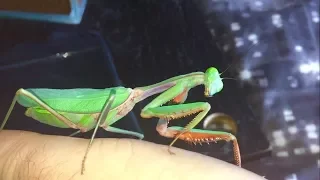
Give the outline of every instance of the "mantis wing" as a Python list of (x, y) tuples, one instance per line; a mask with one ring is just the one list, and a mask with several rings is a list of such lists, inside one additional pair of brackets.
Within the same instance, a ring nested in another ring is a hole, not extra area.
[[(115, 90), (115, 94), (116, 93), (114, 102), (112, 104), (112, 109), (118, 106), (126, 100), (129, 96), (131, 92), (131, 88), (117, 87), (113, 88), (99, 89), (91, 89), (87, 88), (83, 89), (47, 89), (43, 88), (37, 89), (24, 89), (31, 93), (54, 110), (62, 112), (79, 113), (98, 113), (102, 111), (104, 105), (109, 98), (111, 90)], [(22, 95), (18, 95), (18, 103), (25, 107), (42, 108), (39, 104), (35, 102), (31, 99)]]

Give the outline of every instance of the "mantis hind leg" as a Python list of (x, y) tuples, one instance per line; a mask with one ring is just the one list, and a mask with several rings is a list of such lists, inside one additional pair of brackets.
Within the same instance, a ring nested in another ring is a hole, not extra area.
[(4, 119), (2, 125), (1, 123), (0, 131), (3, 129), (8, 120), (8, 118), (9, 118), (16, 103), (18, 98), (18, 95), (16, 94), (13, 99), (8, 111)]
[(85, 128), (83, 128), (77, 125), (62, 115), (57, 112), (34, 95), (31, 93), (21, 88), (16, 93), (13, 99), (9, 109), (2, 124), (0, 128), (0, 130), (2, 130), (7, 122), (9, 117), (10, 116), (15, 105), (18, 99), (19, 94), (20, 95), (25, 96), (29, 98), (34, 101), (57, 118), (66, 125), (71, 128), (75, 129), (79, 129), (84, 132), (88, 130)]

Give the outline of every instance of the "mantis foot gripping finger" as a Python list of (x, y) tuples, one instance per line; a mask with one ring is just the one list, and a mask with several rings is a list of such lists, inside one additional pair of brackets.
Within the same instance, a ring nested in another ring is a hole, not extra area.
[(139, 139), (143, 139), (144, 137), (144, 135), (143, 134), (132, 131), (130, 131), (114, 127), (110, 126), (106, 126), (108, 127), (104, 127), (105, 130), (109, 132), (117, 133), (122, 134), (134, 136), (138, 138)]

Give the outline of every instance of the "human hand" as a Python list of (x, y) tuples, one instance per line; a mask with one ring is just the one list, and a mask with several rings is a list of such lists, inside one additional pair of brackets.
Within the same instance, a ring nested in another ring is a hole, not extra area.
[(228, 163), (200, 154), (176, 148), (171, 148), (176, 154), (171, 156), (167, 150), (167, 146), (152, 143), (141, 140), (101, 138), (95, 139), (87, 157), (84, 175), (81, 175), (81, 165), (84, 154), (88, 144), (89, 140), (85, 139), (70, 137), (47, 135), (23, 131), (9, 130), (2, 130), (0, 133), (0, 180), (9, 180), (22, 179), (26, 180), (35, 179), (46, 180), (57, 179), (61, 180), (68, 179), (77, 179), (75, 180), (89, 179), (93, 180), (100, 179), (116, 180), (133, 179), (144, 180), (161, 179), (165, 180), (180, 179), (199, 179), (204, 180), (208, 179), (241, 180), (258, 180), (264, 178), (251, 172)]

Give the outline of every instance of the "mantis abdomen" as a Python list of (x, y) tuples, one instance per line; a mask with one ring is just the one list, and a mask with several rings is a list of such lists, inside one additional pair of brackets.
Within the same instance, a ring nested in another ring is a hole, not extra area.
[[(131, 88), (117, 87), (112, 88), (98, 89), (83, 88), (81, 89), (49, 89), (45, 88), (27, 89), (23, 90), (28, 92), (37, 97), (37, 99), (41, 99), (42, 102), (49, 106), (56, 111), (81, 114), (92, 113), (97, 113), (101, 112), (105, 104), (109, 98), (112, 90), (116, 94), (114, 102), (111, 107), (112, 109), (118, 106), (124, 102), (129, 96), (131, 92)], [(20, 93), (17, 97), (17, 102), (21, 105), (28, 108), (43, 108), (36, 102), (31, 98)]]
[[(42, 123), (56, 127), (63, 128), (70, 128), (69, 126), (64, 123), (54, 115), (46, 110), (38, 108), (28, 108), (25, 113), (25, 115), (34, 119)], [(96, 123), (96, 121), (100, 113), (92, 114), (81, 114), (77, 113), (59, 112), (58, 110), (58, 113), (70, 120), (73, 123), (79, 126), (88, 128), (93, 127)]]

